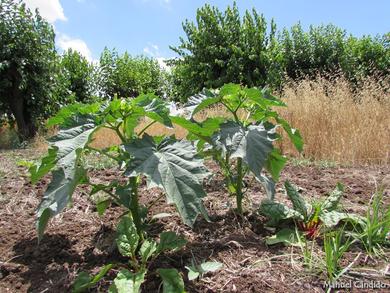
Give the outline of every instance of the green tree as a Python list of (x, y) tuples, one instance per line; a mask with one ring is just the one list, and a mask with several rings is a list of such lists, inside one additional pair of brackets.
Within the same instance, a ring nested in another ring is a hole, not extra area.
[(135, 97), (142, 93), (147, 93), (151, 92), (159, 95), (163, 95), (164, 81), (164, 73), (158, 64), (157, 60), (143, 56), (139, 56), (133, 57), (126, 52), (122, 55), (119, 55), (117, 51), (105, 48), (100, 58), (100, 88), (101, 94), (112, 98), (116, 94), (121, 97)]
[(347, 57), (343, 65), (343, 71), (349, 79), (355, 83), (357, 83), (361, 77), (370, 75), (389, 76), (390, 74), (390, 41), (389, 34), (380, 37), (362, 36), (362, 38), (358, 38), (351, 36), (346, 40), (346, 55)]
[(68, 48), (59, 59), (58, 68), (58, 74), (56, 92), (58, 100), (62, 101), (65, 105), (75, 101), (85, 103), (92, 101), (92, 97), (94, 93), (95, 82), (94, 77), (94, 66), (83, 56), (78, 52)]
[(53, 82), (52, 76), (56, 54), (54, 42), (54, 35), (53, 28), (39, 15), (38, 11), (32, 13), (21, 1), (7, 0), (0, 0), (0, 113), (0, 117), (6, 117), (10, 120), (16, 121), (20, 138), (25, 139), (33, 137), (37, 130), (38, 119), (48, 117), (55, 107), (55, 103), (51, 98), (51, 90)]
[(176, 90), (177, 98), (184, 99), (198, 92), (203, 88), (217, 88), (228, 82), (244, 84), (251, 87), (264, 85), (271, 82), (276, 83), (280, 78), (280, 61), (281, 57), (279, 53), (276, 35), (276, 24), (271, 21), (269, 32), (266, 20), (263, 15), (259, 14), (254, 10), (245, 12), (244, 16), (241, 18), (235, 1), (233, 7), (229, 6), (223, 13), (217, 8), (207, 4), (197, 10), (196, 23), (186, 20), (183, 24), (183, 29), (186, 35), (186, 39), (180, 37), (180, 46), (170, 48), (181, 57), (169, 62), (174, 67), (172, 72)]
[(343, 30), (331, 24), (324, 26), (310, 26), (309, 31), (305, 32), (299, 22), (289, 30), (284, 29), (279, 39), (280, 47), (282, 51), (283, 61), (283, 67), (288, 77), (295, 79), (307, 76), (312, 76), (318, 73), (332, 73), (340, 69), (345, 62), (346, 32)]

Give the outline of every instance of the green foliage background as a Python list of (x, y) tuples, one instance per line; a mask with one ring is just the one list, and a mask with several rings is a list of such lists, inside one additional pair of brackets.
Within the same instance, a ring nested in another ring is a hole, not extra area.
[(274, 89), (280, 89), (286, 79), (314, 78), (319, 74), (329, 76), (341, 74), (348, 78), (354, 87), (358, 87), (361, 80), (367, 76), (388, 76), (390, 72), (390, 33), (383, 36), (365, 36), (358, 38), (331, 24), (316, 27), (311, 26), (306, 32), (299, 23), (288, 29), (278, 30), (273, 20), (268, 23), (264, 16), (255, 10), (247, 11), (241, 16), (235, 2), (224, 11), (207, 4), (197, 10), (195, 22), (184, 20), (183, 25), (184, 37), (180, 37), (180, 45), (170, 48), (179, 56), (166, 62), (171, 66), (169, 70), (162, 69), (156, 59), (143, 56), (132, 56), (126, 52), (120, 54), (114, 49), (105, 48), (101, 54), (99, 62), (91, 62), (77, 52), (70, 50), (60, 54), (55, 49), (53, 28), (37, 13), (33, 13), (24, 6), (21, 1), (0, 0), (0, 121), (17, 122), (20, 138), (24, 139), (34, 137), (40, 122), (55, 113), (63, 106), (77, 102), (92, 102), (96, 100), (111, 99), (116, 95), (120, 97), (133, 97), (150, 92), (172, 100), (185, 102), (191, 96), (199, 92), (204, 88), (218, 88), (227, 83), (237, 83), (250, 87), (262, 87), (266, 85)]
[(183, 24), (184, 37), (180, 38), (180, 46), (170, 48), (180, 56), (169, 61), (174, 68), (172, 72), (173, 78), (173, 97), (178, 100), (186, 101), (189, 96), (199, 92), (203, 88), (217, 88), (228, 82), (260, 87), (268, 85), (275, 89), (280, 88), (286, 78), (297, 79), (309, 77), (314, 77), (318, 74), (331, 75), (340, 73), (346, 76), (354, 85), (358, 84), (362, 77), (369, 75), (375, 75), (379, 77), (390, 73), (390, 35), (378, 36), (366, 36), (359, 38), (349, 35), (343, 30), (331, 24), (316, 27), (312, 25), (306, 32), (299, 23), (290, 28), (277, 31), (276, 25), (272, 19), (268, 25), (265, 18), (255, 10), (246, 11), (242, 17), (235, 2), (231, 7), (227, 7), (224, 12), (207, 4), (196, 11), (196, 22), (186, 20)]

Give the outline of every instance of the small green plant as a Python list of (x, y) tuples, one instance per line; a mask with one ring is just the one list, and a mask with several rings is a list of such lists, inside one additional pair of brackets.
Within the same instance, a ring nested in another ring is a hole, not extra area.
[(335, 281), (343, 275), (346, 270), (340, 267), (340, 261), (345, 253), (349, 250), (350, 247), (353, 242), (352, 238), (350, 237), (345, 238), (344, 228), (340, 228), (329, 232), (325, 234), (324, 239), (325, 264), (327, 272), (328, 278), (331, 281)]
[(340, 212), (336, 210), (343, 193), (343, 186), (338, 184), (334, 191), (330, 193), (326, 199), (320, 202), (309, 203), (300, 195), (297, 189), (286, 180), (285, 185), (286, 193), (289, 199), (292, 203), (292, 208), (280, 203), (267, 199), (263, 201), (260, 207), (260, 212), (266, 216), (269, 220), (268, 224), (272, 226), (277, 226), (280, 222), (293, 220), (301, 231), (303, 231), (308, 238), (315, 238), (319, 234), (321, 226), (330, 227), (336, 226), (340, 221), (348, 219), (354, 216), (347, 213)]
[[(126, 293), (130, 292), (135, 293), (140, 291), (141, 286), (145, 279), (150, 264), (159, 254), (169, 251), (175, 251), (180, 249), (186, 244), (186, 240), (172, 232), (161, 232), (159, 243), (152, 239), (148, 238), (142, 240), (139, 236), (137, 230), (131, 217), (127, 216), (123, 216), (117, 228), (118, 235), (116, 239), (116, 243), (119, 251), (123, 256), (129, 259), (128, 264), (111, 264), (105, 265), (97, 275), (91, 276), (85, 272), (80, 273), (74, 282), (73, 289), (73, 293), (83, 292), (94, 286), (109, 272), (114, 269), (119, 270), (117, 275), (109, 289), (109, 293)], [(179, 293), (184, 293), (184, 283), (181, 276), (177, 270), (172, 268), (156, 269), (158, 275), (162, 278), (164, 292)]]
[(214, 272), (222, 268), (223, 264), (218, 262), (203, 262), (199, 264), (193, 259), (192, 258), (191, 265), (185, 267), (188, 271), (188, 278), (190, 281), (198, 278), (202, 278), (204, 274), (208, 273), (209, 272)]
[(359, 217), (357, 222), (355, 222), (353, 231), (350, 234), (363, 245), (365, 250), (370, 254), (377, 255), (383, 255), (383, 248), (390, 245), (390, 206), (385, 209), (383, 202), (383, 191), (378, 190), (371, 199), (365, 217)]
[[(287, 160), (272, 143), (282, 138), (276, 131), (279, 126), (284, 129), (297, 149), (301, 152), (303, 145), (302, 138), (297, 130), (293, 128), (271, 108), (275, 107), (286, 106), (281, 100), (271, 95), (270, 90), (244, 87), (237, 84), (227, 84), (218, 90), (204, 90), (201, 94), (191, 97), (185, 109), (189, 115), (189, 119), (182, 117), (172, 117), (172, 122), (183, 127), (189, 131), (188, 139), (197, 142), (198, 149), (204, 157), (211, 157), (219, 166), (224, 176), (229, 193), (236, 198), (237, 210), (239, 214), (243, 213), (242, 203), (247, 190), (245, 185), (244, 178), (248, 173), (252, 172), (257, 180), (264, 186), (269, 198), (273, 199), (275, 192), (274, 181), (278, 180), (281, 171)], [(203, 121), (196, 121), (195, 115), (200, 112), (212, 106), (221, 106), (228, 114), (217, 117), (209, 118)], [(272, 178), (267, 177), (263, 172), (263, 168), (271, 174)]]
[[(91, 185), (92, 194), (102, 191), (106, 193), (109, 198), (97, 203), (97, 209), (101, 215), (112, 202), (124, 207), (133, 219), (138, 235), (143, 239), (145, 232), (145, 219), (148, 211), (139, 204), (138, 188), (141, 181), (140, 176), (146, 176), (148, 187), (159, 187), (165, 191), (167, 202), (175, 205), (185, 224), (192, 226), (198, 215), (202, 213), (207, 219), (207, 214), (201, 199), (206, 195), (202, 186), (203, 180), (208, 174), (201, 158), (197, 156), (196, 148), (188, 141), (177, 140), (173, 137), (151, 137), (144, 132), (154, 123), (160, 123), (172, 128), (167, 103), (154, 95), (148, 94), (132, 99), (115, 99), (110, 102), (103, 102), (86, 105), (76, 104), (64, 108), (55, 116), (49, 120), (48, 125), (59, 125), (60, 132), (49, 140), (50, 146), (47, 156), (43, 158), (39, 164), (30, 167), (31, 179), (34, 184), (46, 174), (52, 170), (52, 179), (38, 208), (38, 236), (40, 240), (50, 218), (61, 212), (71, 201), (73, 193), (77, 185), (81, 183)], [(93, 183), (88, 176), (87, 170), (83, 164), (83, 156), (91, 151), (95, 151), (117, 163), (127, 180), (124, 184), (114, 181), (106, 185)], [(121, 141), (121, 145), (103, 149), (95, 149), (91, 145), (94, 135), (101, 128), (107, 128), (115, 131)], [(152, 121), (140, 131), (136, 131), (137, 124), (146, 117)]]

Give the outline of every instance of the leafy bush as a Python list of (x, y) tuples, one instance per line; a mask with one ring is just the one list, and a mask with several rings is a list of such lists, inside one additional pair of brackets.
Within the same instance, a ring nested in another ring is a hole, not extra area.
[(180, 57), (170, 61), (173, 66), (172, 74), (174, 99), (184, 101), (204, 88), (218, 88), (229, 82), (242, 84), (251, 87), (255, 86), (260, 87), (267, 85), (278, 90), (283, 84), (285, 77), (295, 80), (315, 76), (319, 74), (328, 78), (341, 73), (349, 79), (354, 87), (358, 86), (363, 77), (374, 75), (379, 77), (389, 75), (390, 61), (389, 36), (377, 37), (366, 36), (359, 38), (348, 35), (346, 31), (332, 24), (317, 26), (311, 26), (306, 32), (299, 23), (289, 28), (278, 32), (275, 23), (272, 19), (268, 27), (265, 17), (255, 10), (247, 11), (241, 16), (235, 1), (232, 6), (228, 6), (225, 11), (221, 11), (216, 7), (207, 4), (197, 10), (195, 22), (187, 20), (183, 23), (184, 38), (180, 38), (178, 47), (170, 47)]
[(71, 104), (75, 102), (86, 103), (93, 102), (93, 95), (96, 94), (94, 89), (96, 81), (95, 78), (95, 66), (79, 53), (79, 52), (69, 49), (59, 56), (58, 67), (58, 72), (56, 82), (56, 86), (54, 90), (58, 100), (64, 105)]
[[(71, 200), (72, 195), (77, 185), (81, 183), (90, 185), (92, 189), (91, 194), (101, 191), (105, 192), (110, 198), (97, 204), (98, 213), (103, 213), (112, 201), (122, 206), (130, 213), (140, 238), (144, 237), (146, 209), (140, 206), (138, 200), (138, 187), (140, 183), (140, 176), (146, 176), (148, 187), (160, 187), (165, 191), (168, 203), (175, 204), (185, 224), (192, 226), (198, 215), (203, 214), (207, 219), (207, 214), (202, 203), (202, 199), (205, 195), (202, 185), (202, 181), (208, 174), (201, 158), (197, 156), (195, 148), (189, 142), (177, 140), (172, 137), (152, 137), (144, 133), (148, 127), (157, 122), (161, 123), (167, 126), (172, 126), (166, 103), (154, 95), (150, 94), (140, 96), (134, 99), (115, 99), (111, 102), (97, 103), (88, 105), (76, 104), (64, 108), (55, 116), (49, 120), (48, 125), (60, 125), (60, 132), (49, 140), (50, 146), (47, 156), (42, 159), (40, 165), (35, 165), (30, 168), (31, 178), (33, 184), (52, 170), (52, 179), (38, 208), (38, 232), (41, 239), (49, 219), (62, 211)], [(124, 185), (116, 180), (107, 185), (95, 184), (88, 177), (87, 171), (81, 164), (81, 157), (89, 150), (94, 150), (116, 161), (123, 171), (128, 180)], [(92, 148), (90, 144), (94, 134), (98, 129), (103, 127), (115, 131), (122, 141), (121, 145), (101, 150)], [(135, 128), (143, 117), (147, 117), (153, 121), (140, 131), (136, 132)]]
[[(257, 179), (265, 188), (270, 199), (274, 198), (274, 180), (278, 180), (280, 172), (287, 160), (272, 143), (281, 137), (276, 132), (277, 127), (281, 126), (286, 131), (296, 148), (301, 152), (303, 144), (299, 131), (294, 129), (274, 111), (270, 108), (277, 106), (286, 106), (283, 102), (271, 95), (267, 89), (260, 90), (256, 88), (241, 87), (237, 84), (226, 84), (219, 90), (214, 91), (206, 90), (190, 99), (186, 108), (190, 116), (189, 120), (183, 117), (171, 117), (172, 122), (190, 131), (188, 138), (197, 142), (198, 149), (204, 157), (211, 157), (219, 165), (224, 176), (229, 193), (236, 198), (238, 213), (243, 214), (242, 202), (246, 191), (244, 184), (244, 177), (251, 171)], [(195, 119), (195, 114), (211, 106), (222, 106), (230, 116), (224, 116), (209, 118), (198, 123)], [(272, 179), (262, 173), (263, 167), (271, 174)], [(274, 125), (271, 121), (275, 121), (279, 124)]]
[(157, 60), (141, 56), (133, 57), (126, 52), (120, 56), (117, 51), (105, 48), (100, 57), (99, 70), (99, 78), (98, 85), (100, 89), (100, 95), (112, 98), (116, 95), (120, 97), (135, 97), (143, 93), (147, 93), (151, 92), (161, 96), (164, 92), (165, 84), (165, 74), (158, 64)]

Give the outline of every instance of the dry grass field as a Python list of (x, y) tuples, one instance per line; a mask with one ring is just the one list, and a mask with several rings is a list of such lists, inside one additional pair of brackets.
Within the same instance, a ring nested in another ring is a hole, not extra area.
[[(306, 159), (317, 161), (326, 161), (350, 165), (373, 164), (386, 165), (390, 163), (390, 101), (389, 78), (379, 83), (373, 79), (366, 79), (360, 89), (355, 92), (344, 78), (336, 78), (331, 82), (320, 77), (315, 80), (305, 80), (298, 82), (288, 82), (279, 95), (287, 104), (288, 108), (279, 108), (278, 110), (295, 128), (299, 129), (304, 139), (305, 146), (302, 156)], [(94, 147), (102, 148), (120, 143), (119, 139), (114, 132), (107, 129), (102, 129), (97, 133), (93, 143)], [(186, 132), (183, 128), (176, 126), (171, 130), (159, 124), (155, 124), (146, 132), (157, 135), (174, 135), (179, 138), (186, 137)], [(12, 148), (16, 141), (15, 133), (0, 128), (0, 148)], [(213, 108), (197, 115), (199, 120), (223, 114), (219, 108)], [(279, 146), (286, 155), (299, 156), (286, 139), (286, 142), (279, 142)], [(46, 148), (42, 137), (38, 137), (33, 144), (36, 149)], [(145, 125), (140, 125), (138, 129), (142, 129)], [(387, 90), (383, 85), (387, 85)]]
[[(286, 85), (280, 95), (283, 100), (288, 104), (287, 108), (277, 109), (295, 128), (300, 130), (305, 142), (303, 156), (308, 159), (319, 161), (329, 161), (344, 164), (354, 165), (359, 164), (375, 164), (386, 165), (390, 163), (390, 92), (373, 79), (366, 79), (361, 89), (355, 92), (344, 78), (340, 78), (330, 81), (318, 77), (315, 81), (305, 80), (298, 82), (291, 82)], [(120, 142), (115, 133), (107, 129), (103, 129), (97, 133), (94, 143), (94, 147), (107, 147)], [(147, 130), (149, 134), (160, 135), (174, 135), (179, 138), (186, 137), (186, 132), (183, 128), (176, 126), (172, 129), (168, 129), (162, 125), (156, 124)], [(197, 117), (200, 121), (206, 117), (221, 115), (221, 109), (214, 108), (202, 113)], [(279, 146), (285, 154), (296, 156), (298, 155), (287, 141), (284, 143), (280, 141)], [(384, 80), (382, 84), (390, 84), (390, 80)]]

